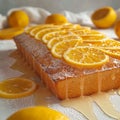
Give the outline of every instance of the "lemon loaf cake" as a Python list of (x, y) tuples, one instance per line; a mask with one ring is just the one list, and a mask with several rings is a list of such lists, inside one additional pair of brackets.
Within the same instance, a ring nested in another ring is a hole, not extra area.
[(53, 25), (45, 24), (43, 25), (33, 26), (26, 29), (24, 33), (15, 37), (14, 39), (17, 46), (18, 50), (23, 56), (26, 60), (30, 66), (32, 66), (41, 79), (50, 90), (60, 99), (72, 98), (84, 95), (88, 95), (102, 91), (106, 91), (120, 87), (120, 49), (119, 50), (120, 43), (107, 37), (103, 34), (90, 28), (77, 25), (70, 24), (62, 25)]

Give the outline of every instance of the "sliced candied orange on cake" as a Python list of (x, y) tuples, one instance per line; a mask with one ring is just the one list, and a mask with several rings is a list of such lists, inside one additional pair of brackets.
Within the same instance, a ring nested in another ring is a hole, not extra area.
[(50, 32), (46, 34), (42, 37), (42, 41), (45, 43), (48, 43), (50, 40), (51, 39), (54, 37), (58, 37), (68, 35), (72, 35), (74, 34), (70, 31), (66, 30), (62, 30), (58, 31)]
[(103, 52), (110, 56), (114, 58), (120, 59), (120, 48), (114, 48), (116, 47), (112, 48), (108, 48), (102, 49)]
[(81, 39), (82, 42), (82, 38), (78, 36), (74, 35), (66, 35), (64, 36), (55, 37), (49, 40), (47, 44), (47, 47), (50, 49), (57, 43), (64, 40), (68, 40), (77, 39)]
[(47, 33), (55, 31), (59, 31), (61, 29), (58, 27), (56, 28), (47, 28), (43, 29), (36, 33), (35, 38), (38, 40), (42, 40), (42, 37)]
[(80, 36), (81, 38), (82, 36), (83, 41), (86, 42), (100, 42), (105, 40), (108, 38), (106, 36), (98, 31), (92, 30), (78, 30), (74, 31), (75, 34)]
[(107, 62), (109, 61), (109, 56), (103, 53), (101, 50), (94, 47), (79, 46), (77, 47), (72, 48), (68, 49), (65, 53), (64, 51), (63, 58), (64, 58), (66, 62), (75, 67), (79, 68), (83, 67), (81, 68), (89, 68), (98, 67), (103, 65)]
[(53, 56), (58, 58), (62, 58), (62, 56), (66, 50), (68, 50), (70, 48), (74, 47), (80, 42), (81, 43), (82, 42), (81, 39), (74, 39), (70, 40), (64, 40), (60, 42), (57, 43), (52, 47), (51, 52)]
[(120, 48), (120, 42), (112, 39), (107, 39), (109, 40), (104, 41), (101, 46), (101, 47), (112, 48), (110, 47), (115, 48)]
[(37, 84), (33, 81), (28, 79), (22, 78), (9, 78), (11, 79), (4, 80), (0, 82), (0, 97), (5, 98), (17, 98), (27, 96), (31, 94), (36, 90), (37, 86)]
[(79, 35), (79, 36), (84, 34), (88, 34), (86, 33), (90, 32), (90, 29), (85, 29), (87, 28), (84, 29), (82, 28), (77, 30), (75, 29), (71, 29), (71, 31), (75, 34)]
[(84, 42), (100, 42), (104, 41), (108, 39), (107, 37), (101, 34), (94, 34), (96, 35), (90, 34), (92, 35), (89, 34), (87, 35), (83, 35), (81, 36)]
[(112, 48), (116, 48), (114, 49), (119, 48), (120, 48), (120, 42), (115, 40), (111, 39), (108, 38), (107, 40), (97, 43), (95, 43), (91, 44), (95, 46), (103, 49), (108, 48), (106, 49), (110, 48), (108, 49)]
[(35, 27), (35, 28), (30, 31), (30, 35), (33, 36), (34, 36), (41, 30), (48, 28), (57, 27), (55, 25), (49, 24), (41, 24), (43, 25), (39, 25)]

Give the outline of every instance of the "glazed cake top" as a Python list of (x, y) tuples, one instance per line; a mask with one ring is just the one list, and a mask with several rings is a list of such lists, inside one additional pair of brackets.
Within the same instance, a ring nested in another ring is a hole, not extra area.
[[(55, 80), (68, 78), (69, 77), (77, 77), (83, 74), (90, 74), (95, 72), (107, 70), (115, 68), (120, 66), (120, 64), (119, 57), (120, 59), (119, 48), (120, 44), (119, 42), (114, 40), (107, 37), (103, 34), (90, 28), (77, 25), (70, 24), (58, 26), (59, 25), (49, 25), (48, 24), (44, 25), (34, 26), (27, 29), (25, 34), (23, 34), (18, 37), (17, 37), (22, 45), (31, 53), (40, 64), (43, 69), (48, 73), (50, 77)], [(70, 58), (66, 60), (66, 56)]]

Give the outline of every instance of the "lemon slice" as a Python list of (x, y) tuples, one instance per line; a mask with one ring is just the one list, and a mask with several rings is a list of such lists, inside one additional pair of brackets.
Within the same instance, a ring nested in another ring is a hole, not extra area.
[(68, 40), (77, 39), (81, 39), (82, 42), (82, 38), (78, 36), (74, 35), (66, 35), (64, 36), (55, 37), (49, 40), (47, 44), (47, 47), (50, 49), (57, 43), (64, 40)]
[(93, 47), (79, 46), (77, 47), (72, 48), (68, 49), (65, 53), (64, 51), (63, 58), (64, 58), (66, 62), (75, 67), (80, 68), (90, 68), (102, 66), (104, 64), (109, 61), (109, 56), (105, 55), (101, 50)]
[(24, 31), (24, 29), (22, 28), (6, 28), (8, 29), (4, 29), (0, 30), (0, 39), (11, 39), (16, 36), (23, 33)]
[(55, 31), (59, 31), (61, 29), (59, 28), (46, 28), (42, 30), (41, 30), (38, 32), (37, 33), (35, 36), (36, 39), (38, 40), (42, 40), (42, 37), (47, 33)]
[(81, 43), (82, 42), (81, 39), (74, 39), (70, 40), (64, 40), (60, 42), (57, 43), (52, 47), (51, 52), (53, 56), (58, 58), (62, 58), (62, 56), (64, 53), (64, 52), (70, 48), (77, 46), (78, 43), (79, 45), (79, 41)]
[(50, 40), (51, 39), (54, 37), (58, 37), (68, 35), (72, 35), (74, 34), (70, 31), (64, 30), (58, 30), (60, 31), (50, 32), (46, 34), (42, 37), (42, 41), (45, 43), (48, 43)]
[(20, 110), (19, 110), (8, 117), (6, 120), (69, 120), (69, 118), (65, 115), (58, 111), (54, 110), (51, 108), (40, 106), (34, 106), (32, 107), (24, 108)]
[(108, 48), (106, 49), (110, 48), (108, 49), (112, 48), (116, 48), (114, 49), (119, 48), (120, 48), (120, 42), (112, 39), (108, 39), (99, 43), (94, 43), (93, 45), (97, 47), (104, 48), (102, 49)]
[(43, 25), (38, 25), (38, 26), (31, 30), (30, 35), (33, 36), (34, 36), (41, 30), (48, 28), (57, 27), (55, 25), (49, 24), (41, 24)]
[(103, 51), (103, 52), (110, 56), (114, 58), (120, 59), (120, 48), (106, 48), (101, 50)]
[(77, 30), (73, 31), (74, 33), (82, 38), (84, 42), (101, 42), (109, 38), (106, 37), (106, 36), (98, 31), (92, 30), (87, 30), (89, 29), (85, 30), (84, 29), (82, 30)]
[(106, 28), (110, 27), (115, 23), (117, 16), (115, 10), (111, 7), (108, 6), (108, 7), (101, 8), (97, 10), (94, 12), (93, 13), (91, 17), (92, 22), (94, 23), (96, 27), (102, 28)]
[(10, 98), (8, 99), (13, 98), (18, 98), (30, 95), (31, 94), (36, 90), (37, 86), (35, 82), (31, 80), (22, 78), (10, 78), (12, 79), (8, 79), (0, 82), (0, 97), (5, 98)]
[(71, 31), (75, 34), (80, 35), (78, 36), (86, 34), (91, 31), (88, 29), (82, 29), (74, 30), (76, 29), (71, 29)]
[(87, 35), (81, 35), (81, 39), (82, 38), (84, 42), (102, 42), (109, 39), (108, 38), (108, 37), (105, 36), (101, 34), (89, 34)]

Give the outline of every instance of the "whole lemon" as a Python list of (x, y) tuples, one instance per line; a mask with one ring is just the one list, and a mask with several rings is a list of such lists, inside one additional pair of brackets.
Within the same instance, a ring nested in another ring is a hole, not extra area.
[(27, 26), (29, 23), (29, 18), (26, 12), (25, 12), (21, 10), (16, 10), (12, 12), (8, 17), (8, 23), (10, 27), (23, 27), (23, 28)]
[(40, 106), (36, 106), (34, 107), (30, 107), (22, 109), (16, 112), (7, 119), (8, 120), (69, 120), (68, 117), (67, 117), (61, 113), (57, 111), (47, 107)]
[(45, 21), (46, 24), (63, 24), (68, 23), (68, 21), (67, 19), (64, 15), (60, 14), (55, 13), (57, 14), (52, 14), (48, 16), (47, 17)]

